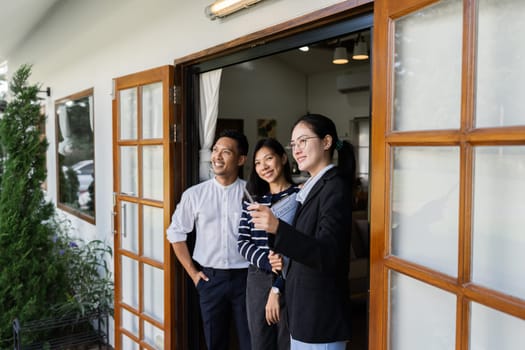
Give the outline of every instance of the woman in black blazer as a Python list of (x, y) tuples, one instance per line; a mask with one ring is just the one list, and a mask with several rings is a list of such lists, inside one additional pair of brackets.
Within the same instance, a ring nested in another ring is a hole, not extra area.
[[(352, 207), (353, 200), (352, 187), (355, 175), (355, 160), (351, 144), (338, 139), (334, 123), (328, 118), (321, 115), (310, 114), (300, 118), (293, 127), (290, 146), (300, 170), (308, 172), (311, 176), (296, 197), (300, 204), (292, 226), (277, 219), (268, 208), (255, 204), (249, 207), (255, 227), (275, 234), (274, 251), (290, 257), (290, 263), (285, 272), (286, 278), (286, 302), (288, 306), (288, 318), (291, 337), (291, 349), (332, 349), (343, 350), (350, 339), (351, 322), (348, 286), (349, 254)], [(338, 150), (338, 167), (332, 164), (334, 150)]]

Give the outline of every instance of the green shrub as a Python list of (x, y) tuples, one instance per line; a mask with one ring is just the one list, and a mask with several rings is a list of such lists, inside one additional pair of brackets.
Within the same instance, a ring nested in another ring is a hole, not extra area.
[(67, 287), (65, 266), (56, 263), (52, 238), (54, 234), (51, 220), (54, 214), (54, 205), (45, 200), (41, 187), (46, 178), (45, 155), (48, 145), (46, 140), (41, 137), (42, 133), (40, 128), (44, 123), (44, 117), (40, 112), (38, 93), (39, 89), (38, 85), (28, 85), (27, 81), (31, 71), (31, 66), (22, 66), (14, 75), (10, 87), (12, 98), (7, 104), (5, 112), (0, 122), (0, 142), (3, 152), (3, 169), (0, 192), (0, 339), (8, 338), (11, 334), (11, 322), (16, 317), (25, 320), (43, 317), (49, 314), (49, 302), (62, 299)]
[(46, 118), (41, 114), (38, 94), (40, 86), (27, 84), (31, 71), (31, 66), (25, 65), (16, 71), (10, 84), (11, 97), (0, 120), (0, 348), (12, 348), (12, 322), (17, 317), (21, 323), (46, 318), (76, 315), (81, 316), (97, 308), (112, 315), (113, 285), (106, 261), (111, 255), (111, 248), (100, 241), (85, 242), (73, 238), (71, 226), (67, 221), (57, 219), (54, 204), (46, 200), (41, 187), (46, 178), (45, 158), (48, 145), (42, 130)]

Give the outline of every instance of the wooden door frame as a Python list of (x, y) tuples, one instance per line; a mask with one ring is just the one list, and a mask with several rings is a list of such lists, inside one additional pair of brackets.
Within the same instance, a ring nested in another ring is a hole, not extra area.
[[(198, 89), (198, 74), (207, 71), (248, 60), (291, 48), (299, 43), (294, 36), (310, 31), (322, 30), (354, 18), (358, 20), (366, 16), (371, 17), (363, 19), (368, 29), (371, 25), (374, 0), (347, 0), (342, 2), (267, 28), (218, 45), (174, 60), (175, 70), (175, 120), (177, 131), (177, 141), (181, 146), (173, 160), (177, 164), (172, 167), (178, 170), (182, 178), (174, 183), (175, 203), (179, 201), (184, 189), (197, 182), (198, 146), (199, 142), (197, 118), (199, 99), (195, 94)], [(184, 270), (180, 264), (176, 263), (172, 273), (177, 276), (175, 280), (176, 310), (176, 336), (178, 349), (187, 349), (190, 341), (188, 316), (192, 311), (191, 306), (187, 305), (188, 289), (194, 286), (189, 285)], [(171, 251), (172, 260), (177, 261)], [(311, 43), (313, 38), (307, 38)]]
[[(415, 0), (393, 1), (384, 0), (375, 2), (374, 17), (374, 35), (373, 50), (376, 54), (372, 66), (373, 89), (372, 100), (373, 115), (372, 142), (375, 146), (370, 162), (374, 168), (374, 175), (371, 180), (371, 212), (374, 216), (371, 225), (371, 257), (370, 326), (369, 339), (370, 349), (389, 349), (389, 271), (395, 271), (451, 293), (456, 296), (456, 349), (467, 349), (470, 329), (470, 316), (469, 303), (474, 302), (515, 317), (525, 319), (525, 300), (477, 284), (471, 279), (472, 261), (472, 240), (473, 176), (472, 171), (474, 162), (472, 150), (475, 146), (500, 145), (524, 145), (525, 126), (487, 127), (476, 128), (474, 121), (475, 115), (475, 97), (477, 26), (477, 1), (462, 0), (463, 10), (461, 64), (461, 121), (459, 129), (432, 131), (425, 130), (407, 131), (393, 131), (392, 125), (393, 85), (393, 20), (438, 2), (438, 0)], [(392, 162), (390, 153), (392, 148), (399, 145), (424, 146), (432, 145), (445, 146), (456, 145), (460, 150), (458, 243), (458, 269), (456, 278), (419, 264), (405, 260), (390, 253), (390, 209), (389, 204)]]
[[(173, 122), (173, 96), (172, 91), (174, 71), (174, 66), (167, 65), (115, 78), (113, 79), (114, 86), (112, 106), (113, 147), (113, 188), (114, 194), (113, 213), (114, 254), (115, 278), (115, 313), (114, 317), (115, 323), (114, 331), (115, 337), (114, 341), (117, 348), (121, 347), (121, 340), (116, 336), (120, 325), (121, 305), (122, 290), (120, 285), (122, 280), (119, 273), (123, 270), (119, 259), (121, 220), (119, 213), (120, 202), (123, 196), (120, 192), (120, 176), (118, 171), (120, 163), (119, 153), (114, 151), (119, 145), (128, 142), (120, 140), (118, 124), (118, 100), (117, 95), (119, 90), (143, 85), (154, 82), (163, 82), (163, 90), (162, 94), (164, 105), (162, 118), (163, 128), (162, 144), (163, 150), (163, 164), (171, 163), (172, 159), (177, 157), (183, 147), (175, 147), (172, 130)], [(174, 349), (176, 340), (171, 330), (176, 327), (177, 319), (175, 315), (175, 303), (171, 302), (172, 298), (177, 296), (177, 292), (174, 286), (176, 275), (174, 269), (169, 268), (175, 263), (170, 243), (165, 241), (163, 254), (164, 260), (163, 266), (164, 272), (164, 303), (165, 307), (163, 324), (164, 338), (164, 344), (168, 344), (169, 348)], [(164, 190), (163, 207), (163, 227), (167, 227), (170, 222), (170, 217), (174, 209), (173, 194), (180, 180), (172, 169), (164, 170), (163, 186)], [(138, 136), (136, 142), (142, 142)], [(142, 285), (138, 285), (140, 289), (142, 293)], [(139, 311), (142, 307), (139, 301)], [(167, 210), (170, 215), (166, 215)], [(138, 262), (143, 257), (139, 257)]]

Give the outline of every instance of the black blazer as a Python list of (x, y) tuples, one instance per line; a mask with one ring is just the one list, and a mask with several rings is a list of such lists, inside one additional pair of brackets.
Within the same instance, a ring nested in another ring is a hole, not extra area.
[(281, 221), (276, 234), (274, 250), (290, 258), (290, 264), (286, 276), (286, 300), (288, 313), (289, 329), (292, 337), (297, 340), (310, 343), (323, 343), (350, 340), (351, 323), (348, 284), (349, 254), (352, 207), (351, 179), (344, 179), (336, 168), (331, 168), (314, 186), (303, 204), (296, 213), (293, 226)]

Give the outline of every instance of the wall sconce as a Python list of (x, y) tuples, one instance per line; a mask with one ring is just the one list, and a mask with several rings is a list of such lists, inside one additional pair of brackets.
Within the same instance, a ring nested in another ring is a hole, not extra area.
[(248, 7), (263, 0), (216, 0), (215, 2), (209, 5), (205, 9), (205, 13), (211, 20), (215, 20), (217, 17), (221, 18)]
[(348, 58), (347, 51), (346, 47), (340, 46), (339, 46), (335, 48), (333, 58), (332, 64), (346, 64), (349, 62)]
[(42, 93), (46, 93), (47, 97), (50, 97), (51, 95), (51, 89), (52, 88), (48, 87), (44, 90), (40, 90), (37, 92)]
[(368, 51), (368, 46), (364, 38), (361, 34), (359, 34), (356, 40), (353, 51), (352, 59), (357, 60), (365, 60), (369, 58)]

